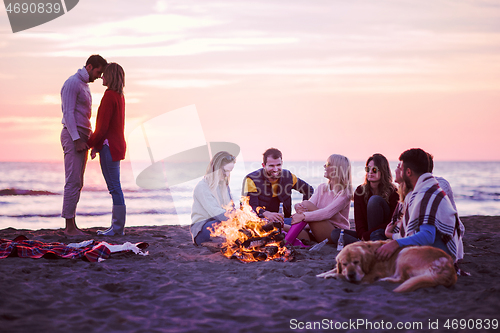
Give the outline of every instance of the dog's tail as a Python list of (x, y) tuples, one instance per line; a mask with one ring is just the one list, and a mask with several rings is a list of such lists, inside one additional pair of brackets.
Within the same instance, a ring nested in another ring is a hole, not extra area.
[(439, 285), (443, 285), (447, 287), (450, 287), (456, 283), (457, 277), (453, 262), (451, 258), (441, 257), (433, 262), (426, 273), (421, 275), (413, 276), (406, 281), (394, 290), (394, 292), (410, 292), (420, 288), (430, 287)]

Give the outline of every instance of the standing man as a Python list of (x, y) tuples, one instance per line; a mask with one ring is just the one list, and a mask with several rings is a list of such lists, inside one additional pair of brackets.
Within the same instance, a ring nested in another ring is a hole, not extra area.
[(77, 226), (75, 221), (76, 211), (76, 207), (80, 197), (81, 190), (83, 186), (84, 175), (88, 154), (88, 149), (87, 140), (92, 132), (90, 120), (91, 114), (92, 99), (88, 83), (92, 82), (101, 77), (104, 70), (107, 65), (107, 61), (99, 55), (92, 55), (87, 60), (86, 65), (66, 80), (61, 90), (62, 111), (63, 115), (62, 121), (63, 127), (61, 134), (61, 142), (64, 153), (65, 181), (63, 200), (62, 216), (66, 221), (66, 226), (63, 232), (67, 235), (86, 235)]
[[(284, 222), (284, 218), (290, 218), (292, 207), (291, 193), (292, 189), (298, 191), (303, 194), (303, 200), (307, 200), (312, 196), (314, 189), (304, 181), (298, 178), (288, 170), (282, 169), (282, 154), (278, 149), (270, 148), (263, 155), (263, 159), (262, 168), (251, 173), (246, 176), (243, 185), (243, 196), (249, 197), (249, 204), (257, 213), (259, 217), (267, 219), (272, 222)], [(279, 213), (280, 203), (283, 203), (283, 214)]]
[(429, 155), (421, 149), (409, 149), (400, 155), (402, 177), (407, 187), (413, 189), (405, 198), (406, 207), (401, 228), (401, 238), (392, 241), (384, 245), (377, 250), (377, 256), (379, 260), (387, 260), (399, 247), (428, 245), (439, 248), (452, 256), (455, 261), (463, 259), (463, 245), (462, 240), (465, 229), (447, 195), (439, 186), (438, 182), (430, 172), (430, 166)]

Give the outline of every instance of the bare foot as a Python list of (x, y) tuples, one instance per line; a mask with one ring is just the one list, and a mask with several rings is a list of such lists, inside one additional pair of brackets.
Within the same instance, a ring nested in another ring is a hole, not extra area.
[(78, 228), (75, 221), (75, 220), (74, 216), (73, 218), (68, 218), (65, 220), (66, 224), (64, 231), (64, 234), (67, 236), (84, 236), (89, 234), (85, 233)]
[(64, 234), (67, 236), (84, 236), (88, 235), (88, 234), (84, 232), (77, 228), (76, 229), (72, 228), (70, 229), (66, 228), (65, 230), (64, 228)]

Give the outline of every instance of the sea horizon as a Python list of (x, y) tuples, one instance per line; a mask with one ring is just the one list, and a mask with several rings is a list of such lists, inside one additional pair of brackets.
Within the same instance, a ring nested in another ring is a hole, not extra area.
[[(0, 191), (12, 189), (26, 195), (0, 195), (0, 229), (11, 227), (18, 229), (55, 229), (64, 227), (64, 221), (60, 216), (64, 178), (63, 160), (47, 162), (0, 162)], [(190, 212), (192, 201), (192, 190), (202, 176), (180, 185), (155, 189), (144, 189), (138, 186), (130, 162), (126, 160), (121, 163), (121, 180), (127, 206), (127, 226), (170, 225), (183, 225), (190, 224)], [(484, 215), (500, 215), (500, 161), (442, 161), (436, 160), (434, 174), (443, 177), (449, 181), (453, 190), (459, 216)], [(102, 227), (109, 227), (112, 202), (103, 178), (97, 158), (87, 164), (84, 187), (77, 210), (77, 223), (81, 228)], [(323, 174), (324, 161), (284, 161), (283, 166), (307, 182), (315, 188), (325, 181)], [(261, 161), (246, 161), (237, 164), (231, 175), (230, 185), (234, 200), (238, 203), (244, 176), (248, 173), (261, 167)], [(364, 161), (352, 161), (353, 188), (364, 182)], [(294, 204), (300, 202), (302, 196), (295, 191), (292, 197)], [(398, 162), (390, 161), (390, 166), (393, 171)], [(349, 218), (354, 219), (352, 204)]]

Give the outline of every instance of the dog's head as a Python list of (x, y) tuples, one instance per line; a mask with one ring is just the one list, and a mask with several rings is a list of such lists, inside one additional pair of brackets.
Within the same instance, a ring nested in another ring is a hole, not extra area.
[(350, 282), (360, 282), (366, 274), (370, 271), (375, 255), (375, 250), (380, 245), (375, 246), (374, 242), (356, 242), (346, 246), (336, 257), (337, 267), (337, 273), (342, 275)]

